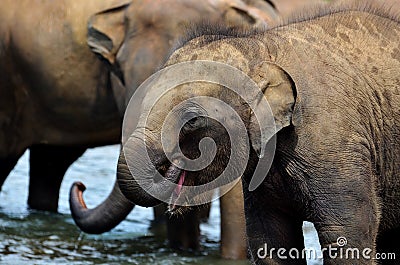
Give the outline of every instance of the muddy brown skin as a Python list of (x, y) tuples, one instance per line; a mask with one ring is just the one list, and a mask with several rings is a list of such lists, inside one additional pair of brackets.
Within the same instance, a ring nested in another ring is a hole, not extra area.
[[(257, 256), (258, 249), (266, 244), (271, 248), (298, 249), (300, 253), (304, 246), (302, 221), (314, 222), (322, 247), (339, 247), (336, 243), (339, 236), (348, 239), (345, 248), (372, 249), (372, 258), (376, 253), (395, 252), (397, 258), (400, 254), (400, 166), (400, 24), (397, 18), (383, 10), (353, 7), (341, 7), (334, 10), (320, 11), (306, 19), (295, 21), (264, 32), (240, 36), (233, 34), (232, 38), (216, 37), (222, 32), (217, 30), (214, 36), (206, 35), (193, 39), (175, 52), (165, 66), (192, 60), (211, 60), (226, 63), (245, 72), (258, 84), (271, 106), (277, 126), (277, 148), (272, 166), (262, 184), (255, 191), (249, 192), (249, 184), (258, 159), (257, 154), (266, 143), (259, 139), (259, 129), (249, 108), (254, 109), (261, 108), (257, 99), (247, 107), (237, 95), (220, 86), (203, 83), (195, 83), (180, 86), (168, 92), (154, 105), (147, 121), (139, 120), (139, 127), (146, 128), (144, 136), (153, 161), (157, 161), (164, 156), (159, 134), (165, 115), (182, 101), (193, 96), (209, 96), (218, 98), (232, 106), (247, 125), (252, 147), (252, 151), (245, 174), (242, 178), (244, 194), (247, 236), (253, 264), (307, 264), (304, 259), (279, 259), (276, 254), (263, 260)], [(184, 185), (198, 185), (203, 183), (206, 176), (210, 182), (221, 173), (221, 166), (225, 166), (229, 142), (222, 127), (209, 120), (198, 124), (198, 128), (191, 128), (192, 133), (180, 137), (180, 147), (188, 157), (196, 157), (192, 147), (187, 145), (186, 137), (197, 144), (204, 137), (213, 137), (218, 149), (212, 166), (197, 172), (188, 172)], [(126, 169), (126, 161), (119, 160), (118, 180), (122, 191), (133, 203), (151, 205), (155, 201), (148, 196), (147, 201), (137, 196), (139, 187)], [(131, 165), (142, 168), (147, 167), (136, 153), (141, 142), (135, 130), (124, 152)], [(349, 259), (331, 258), (324, 251), (324, 264), (354, 264), (355, 260)], [(378, 260), (361, 257), (356, 264), (378, 264)], [(184, 109), (174, 111), (176, 121), (181, 120), (186, 113)], [(396, 261), (381, 260), (379, 264), (396, 264)], [(147, 103), (146, 98), (142, 101), (145, 108)], [(152, 182), (152, 176), (148, 176), (148, 181)]]
[(302, 14), (307, 13), (308, 10), (316, 7), (325, 5), (336, 2), (338, 0), (273, 0), (273, 2), (275, 6), (283, 18), (284, 17), (289, 17), (296, 14)]
[(100, 11), (121, 4), (116, 1), (100, 4), (88, 0), (80, 6), (72, 1), (42, 1), (39, 6), (30, 1), (6, 1), (1, 11), (0, 40), (0, 119), (0, 186), (4, 182), (10, 171), (26, 149), (30, 148), (30, 164), (31, 170), (29, 202), (30, 208), (53, 211), (57, 211), (59, 186), (66, 169), (89, 147), (118, 143), (121, 119), (112, 91), (108, 83), (107, 69), (88, 48), (86, 42), (86, 25), (90, 16)]
[[(130, 96), (141, 82), (153, 73), (169, 53), (171, 48), (183, 34), (188, 25), (198, 23), (205, 17), (212, 23), (219, 23), (233, 27), (258, 27), (277, 19), (277, 12), (268, 4), (264, 10), (246, 4), (240, 0), (196, 1), (138, 1), (116, 0), (100, 1), (96, 0), (78, 1), (70, 0), (50, 1), (4, 0), (0, 12), (0, 186), (26, 149), (30, 149), (30, 179), (28, 205), (33, 209), (57, 211), (59, 190), (63, 176), (68, 168), (89, 147), (120, 143), (122, 115)], [(91, 211), (85, 207), (82, 197), (85, 186), (77, 183), (71, 190), (72, 213), (79, 226), (86, 232), (101, 233), (110, 229), (124, 219), (134, 206), (121, 193), (116, 185), (106, 201)]]

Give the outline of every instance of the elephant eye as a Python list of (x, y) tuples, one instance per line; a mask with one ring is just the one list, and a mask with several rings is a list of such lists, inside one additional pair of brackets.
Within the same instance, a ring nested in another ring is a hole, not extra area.
[(191, 105), (193, 106), (185, 106), (187, 107), (181, 109), (181, 113), (182, 129), (189, 132), (207, 126), (207, 112), (200, 106), (195, 106)]
[(184, 120), (186, 121), (184, 125), (185, 128), (191, 130), (189, 129), (193, 130), (202, 127), (204, 124), (204, 117), (198, 115), (200, 114), (197, 113), (188, 113), (185, 116)]
[(188, 125), (193, 127), (198, 124), (199, 118), (200, 117), (195, 117), (193, 118), (188, 121), (187, 122)]

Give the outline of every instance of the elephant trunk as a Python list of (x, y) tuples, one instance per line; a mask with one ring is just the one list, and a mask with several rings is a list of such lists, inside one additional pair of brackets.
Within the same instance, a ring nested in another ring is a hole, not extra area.
[(125, 219), (135, 206), (133, 203), (126, 199), (119, 189), (117, 181), (112, 191), (106, 200), (94, 209), (88, 209), (82, 197), (83, 193), (86, 188), (82, 182), (75, 182), (70, 189), (70, 198), (69, 200), (71, 213), (74, 220), (78, 227), (84, 232), (92, 234), (100, 234), (108, 231), (112, 229)]
[(178, 160), (173, 163), (169, 163), (168, 168), (165, 172), (163, 177), (158, 174), (157, 165), (153, 165), (146, 157), (148, 158), (147, 154), (154, 157), (153, 152), (149, 152), (143, 139), (135, 137), (135, 133), (133, 134), (124, 146), (124, 150), (121, 154), (119, 160), (117, 174), (117, 178), (119, 186), (123, 194), (134, 204), (145, 207), (153, 207), (159, 204), (163, 201), (167, 201), (171, 196), (175, 188), (174, 182), (175, 184), (184, 172), (175, 165), (181, 164)]

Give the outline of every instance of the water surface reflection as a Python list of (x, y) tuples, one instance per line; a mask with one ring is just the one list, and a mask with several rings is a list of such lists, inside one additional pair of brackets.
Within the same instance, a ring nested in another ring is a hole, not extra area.
[[(68, 171), (61, 186), (59, 205), (59, 214), (53, 214), (27, 210), (28, 174), (28, 152), (22, 157), (17, 166), (7, 180), (0, 195), (0, 264), (20, 265), (43, 264), (49, 265), (54, 264), (118, 264), (187, 265), (191, 264), (240, 265), (249, 265), (247, 261), (235, 262), (218, 259), (220, 234), (219, 225), (219, 213), (218, 202), (213, 203), (209, 222), (201, 225), (203, 249), (197, 253), (177, 253), (168, 249), (165, 239), (154, 235), (148, 228), (154, 214), (151, 209), (137, 207), (129, 214), (128, 218), (110, 232), (100, 235), (89, 235), (80, 232), (71, 218), (68, 203), (68, 194), (71, 184), (75, 181), (79, 180), (85, 183), (87, 187), (85, 197), (88, 207), (93, 207), (105, 199), (111, 190), (115, 179), (115, 172), (119, 149), (116, 145), (88, 150)], [(308, 264), (321, 264), (312, 262)]]

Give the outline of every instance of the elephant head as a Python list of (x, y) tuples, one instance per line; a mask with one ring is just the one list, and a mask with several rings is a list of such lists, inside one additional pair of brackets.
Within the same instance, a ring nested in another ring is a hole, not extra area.
[[(261, 0), (257, 7), (247, 4), (241, 0), (207, 0), (203, 1), (175, 0), (150, 1), (146, 0), (131, 1), (123, 0), (115, 1), (121, 3), (119, 4), (93, 15), (88, 22), (88, 29), (87, 42), (92, 51), (108, 66), (111, 86), (122, 116), (131, 97), (139, 85), (163, 64), (173, 48), (185, 34), (186, 29), (202, 24), (219, 24), (229, 28), (250, 28), (263, 27), (277, 20), (277, 15), (273, 7), (269, 2)], [(104, 202), (94, 209), (87, 209), (82, 197), (85, 186), (81, 183), (75, 183), (72, 187), (70, 193), (70, 206), (73, 218), (79, 227), (84, 231), (90, 233), (101, 233), (109, 230), (121, 222), (132, 209), (134, 205), (124, 197), (116, 184), (112, 192)], [(125, 167), (123, 152), (121, 152), (119, 167), (120, 175), (124, 171), (128, 174)], [(138, 198), (143, 193), (138, 189)], [(140, 203), (145, 206), (149, 203)], [(162, 187), (162, 184), (154, 187)], [(173, 168), (168, 170), (174, 172)]]
[(250, 6), (239, 0), (198, 1), (180, 0), (176, 1), (168, 0), (156, 1), (140, 0), (98, 13), (91, 18), (88, 25), (88, 44), (94, 53), (98, 54), (103, 61), (110, 67), (112, 86), (122, 114), (125, 110), (126, 105), (135, 89), (148, 77), (160, 67), (168, 56), (170, 51), (185, 34), (188, 29), (202, 23), (213, 24), (219, 24), (233, 28), (247, 28), (262, 27), (273, 24), (278, 17), (273, 7), (262, 0), (256, 1), (262, 3), (262, 9)]
[[(132, 203), (148, 207), (156, 205), (163, 201), (169, 203), (171, 211), (179, 209), (179, 205), (184, 206), (200, 204), (209, 199), (208, 190), (200, 189), (195, 192), (195, 187), (204, 187), (214, 182), (210, 187), (215, 188), (226, 185), (245, 174), (254, 173), (258, 159), (267, 155), (265, 148), (277, 131), (291, 124), (293, 111), (296, 100), (296, 88), (289, 74), (272, 61), (262, 61), (269, 49), (263, 46), (254, 38), (228, 38), (219, 31), (219, 35), (206, 35), (192, 40), (174, 53), (167, 62), (161, 73), (145, 84), (147, 93), (141, 104), (141, 116), (135, 120), (136, 128), (127, 135), (118, 165), (117, 179), (122, 192)], [(245, 49), (244, 41), (252, 41), (254, 50)], [(125, 118), (126, 123), (131, 120), (129, 105)], [(169, 89), (163, 89), (164, 84), (170, 85), (171, 81), (176, 85)], [(217, 182), (217, 177), (224, 174), (225, 178)], [(230, 166), (229, 174), (225, 173)], [(255, 60), (248, 58), (261, 58)]]

